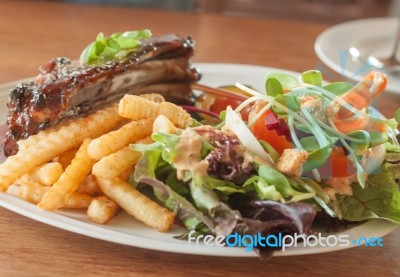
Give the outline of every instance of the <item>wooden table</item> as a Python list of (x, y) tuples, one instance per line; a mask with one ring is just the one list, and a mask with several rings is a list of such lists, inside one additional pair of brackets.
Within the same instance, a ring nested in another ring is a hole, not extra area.
[[(118, 31), (147, 28), (158, 34), (173, 32), (184, 35), (191, 33), (197, 42), (196, 54), (193, 60), (197, 62), (222, 62), (256, 64), (302, 71), (321, 65), (314, 53), (313, 44), (318, 34), (329, 26), (286, 21), (271, 21), (197, 14), (150, 11), (127, 8), (105, 7), (29, 1), (0, 1), (0, 84), (36, 75), (38, 66), (56, 56), (78, 57), (82, 49), (101, 31), (109, 34)], [(119, 245), (89, 238), (48, 226), (0, 208), (0, 276), (122, 276), (126, 275), (139, 276), (268, 276), (299, 276), (303, 275), (344, 276), (400, 276), (400, 228), (384, 238), (384, 248), (359, 247), (339, 252), (305, 256), (274, 258), (264, 263), (255, 258), (230, 258), (172, 254)], [(399, 96), (385, 95), (380, 103), (385, 108), (384, 113), (389, 116), (400, 103)]]

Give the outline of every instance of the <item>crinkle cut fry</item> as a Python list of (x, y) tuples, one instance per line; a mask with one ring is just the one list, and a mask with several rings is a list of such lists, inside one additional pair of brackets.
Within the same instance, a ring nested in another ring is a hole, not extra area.
[[(35, 204), (39, 203), (50, 188), (50, 186), (45, 186), (33, 181), (29, 180), (18, 180), (17, 189), (15, 192), (15, 195), (20, 198), (31, 203)], [(68, 199), (65, 199), (64, 203), (61, 204), (63, 208), (75, 209), (86, 208), (88, 207), (93, 198), (89, 194), (84, 193), (73, 192)]]
[(155, 117), (157, 115), (158, 111), (159, 104), (150, 100), (144, 98), (139, 96), (133, 95), (125, 95), (120, 101), (118, 107), (118, 111), (119, 115), (123, 117), (128, 118), (135, 120)]
[(79, 186), (85, 179), (90, 172), (95, 162), (95, 161), (88, 156), (87, 149), (91, 139), (86, 139), (81, 146), (71, 163), (66, 169), (59, 179), (50, 189), (44, 196), (42, 200), (38, 203), (38, 207), (42, 209), (49, 210), (55, 210), (62, 207), (63, 203), (68, 200), (69, 195), (77, 190)]
[[(141, 158), (141, 153), (132, 149), (131, 150), (131, 146), (127, 146), (109, 155), (104, 157), (100, 160), (94, 165), (92, 170), (92, 174), (97, 176), (108, 179), (113, 179), (121, 176), (121, 174), (124, 174), (126, 170), (128, 170), (135, 166), (137, 162)], [(136, 142), (136, 143), (141, 144), (148, 144), (153, 143), (152, 137), (147, 137)]]
[(176, 214), (161, 206), (137, 190), (127, 183), (117, 179), (111, 180), (97, 177), (98, 183), (105, 195), (114, 201), (129, 214), (133, 216), (147, 225), (161, 232), (168, 231), (173, 225)]
[(96, 160), (99, 160), (123, 148), (131, 143), (133, 143), (150, 135), (152, 131), (152, 125), (154, 121), (154, 118), (149, 118), (147, 119), (135, 120), (123, 126), (119, 129), (108, 133), (101, 136), (93, 140), (90, 144), (88, 148), (88, 152), (91, 157)]
[(54, 184), (57, 181), (64, 171), (61, 164), (57, 162), (51, 162), (42, 165), (33, 170), (30, 175), (31, 179), (43, 185), (50, 186)]
[(135, 165), (140, 158), (141, 157), (141, 153), (130, 148), (130, 146), (126, 146), (116, 152), (104, 157), (94, 165), (92, 171), (95, 176), (106, 178), (113, 179), (117, 177), (121, 174), (126, 170)]
[(120, 208), (117, 203), (116, 203), (107, 197), (105, 196), (101, 196), (93, 199), (90, 204), (87, 210), (87, 214), (90, 219), (95, 222), (101, 224), (105, 224), (112, 218), (120, 211)]
[(147, 99), (138, 96), (132, 95), (126, 95), (120, 100), (118, 110), (120, 116), (134, 120), (157, 117), (159, 115), (163, 115), (170, 119), (173, 124), (180, 128), (185, 128), (193, 123), (193, 120), (189, 113), (188, 113), (181, 107), (169, 102), (156, 103)]
[[(15, 155), (9, 157), (4, 163), (0, 165), (0, 191), (6, 191), (11, 184), (25, 173), (29, 172), (36, 167), (49, 161), (53, 158), (68, 150), (78, 147), (86, 138), (95, 138), (112, 130), (118, 123), (124, 119), (119, 116), (117, 112), (117, 105), (97, 111), (97, 112), (85, 118), (79, 118), (68, 123), (57, 131), (53, 132), (45, 131), (47, 134), (36, 143), (35, 147), (30, 147), (24, 151), (20, 151)], [(43, 136), (40, 132), (37, 136)]]

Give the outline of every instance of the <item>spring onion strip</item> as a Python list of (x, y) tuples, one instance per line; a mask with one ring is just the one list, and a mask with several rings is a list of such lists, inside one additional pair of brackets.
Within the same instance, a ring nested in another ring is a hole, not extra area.
[[(318, 194), (308, 183), (304, 182), (298, 178), (295, 180), (307, 190), (310, 192), (314, 191), (318, 195), (314, 196), (314, 199), (330, 216), (335, 217), (336, 217), (336, 213), (326, 204), (330, 202), (330, 201), (328, 196), (324, 196), (328, 199), (325, 200), (320, 196)], [(318, 180), (317, 182), (319, 182)]]
[(304, 115), (308, 120), (316, 132), (317, 135), (316, 138), (321, 148), (322, 148), (328, 145), (329, 143), (328, 139), (326, 138), (325, 134), (321, 128), (313, 118), (309, 111), (303, 107), (301, 107), (301, 110)]
[(296, 148), (300, 149), (304, 149), (300, 142), (294, 129), (294, 120), (293, 116), (289, 114), (288, 117), (288, 125), (291, 137), (293, 142), (296, 147)]
[(311, 171), (314, 177), (316, 182), (321, 182), (321, 179), (320, 174), (318, 170), (319, 169), (314, 169)]
[(332, 218), (338, 217), (335, 211), (330, 208), (320, 197), (316, 196), (314, 198), (317, 203), (323, 208), (325, 212), (329, 214)]
[[(288, 117), (288, 125), (292, 140), (296, 147), (296, 148), (300, 149), (304, 149), (300, 142), (294, 129), (294, 120), (292, 116), (290, 114)], [(313, 175), (316, 181), (319, 182), (321, 181), (321, 178), (318, 170), (317, 169), (313, 169), (311, 172)]]
[(254, 96), (252, 97), (251, 97), (242, 102), (235, 110), (236, 113), (240, 113), (245, 107), (253, 102), (257, 101), (258, 99), (259, 101), (259, 97)]
[(365, 144), (367, 148), (366, 151), (370, 146), (371, 141), (371, 137), (369, 133), (370, 132), (368, 132), (364, 130), (359, 130), (365, 137), (365, 143), (362, 144)]
[(272, 104), (273, 103), (269, 103), (263, 107), (251, 120), (248, 124), (249, 127), (251, 128), (264, 113), (271, 108)]
[(400, 146), (398, 140), (397, 140), (395, 132), (393, 128), (388, 128), (388, 134), (393, 144), (397, 146)]
[(354, 151), (343, 138), (339, 138), (342, 144), (347, 150), (350, 154), (350, 158), (353, 162), (354, 165), (357, 169), (357, 179), (359, 183), (362, 188), (365, 188), (365, 181), (364, 170), (360, 164)]

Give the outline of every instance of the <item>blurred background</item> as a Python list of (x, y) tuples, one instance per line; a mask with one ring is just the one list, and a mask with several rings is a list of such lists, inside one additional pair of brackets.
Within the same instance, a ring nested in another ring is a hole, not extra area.
[(400, 15), (400, 0), (278, 0), (280, 1), (272, 0), (40, 0), (43, 1), (52, 1), (73, 2), (85, 4), (117, 5), (130, 6), (151, 9), (161, 9), (182, 11), (196, 13), (213, 13), (231, 16), (246, 16), (262, 18), (289, 20), (298, 20), (314, 22), (333, 23), (339, 23), (345, 21), (362, 18)]

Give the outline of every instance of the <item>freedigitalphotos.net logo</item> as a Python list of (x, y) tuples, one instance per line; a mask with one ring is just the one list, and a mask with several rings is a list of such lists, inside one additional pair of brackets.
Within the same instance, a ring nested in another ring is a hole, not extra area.
[(259, 233), (255, 235), (243, 235), (236, 233), (226, 236), (220, 235), (216, 236), (210, 235), (202, 235), (194, 236), (195, 231), (191, 230), (188, 235), (188, 241), (189, 245), (198, 245), (202, 244), (209, 247), (245, 247), (247, 252), (251, 251), (255, 248), (264, 247), (279, 248), (284, 252), (290, 247), (338, 247), (348, 247), (351, 245), (359, 246), (364, 245), (367, 247), (383, 247), (383, 238), (379, 237), (360, 237), (357, 239), (350, 239), (349, 235), (345, 234), (324, 236), (320, 233), (306, 236), (305, 234), (282, 235), (282, 233), (265, 236)]

